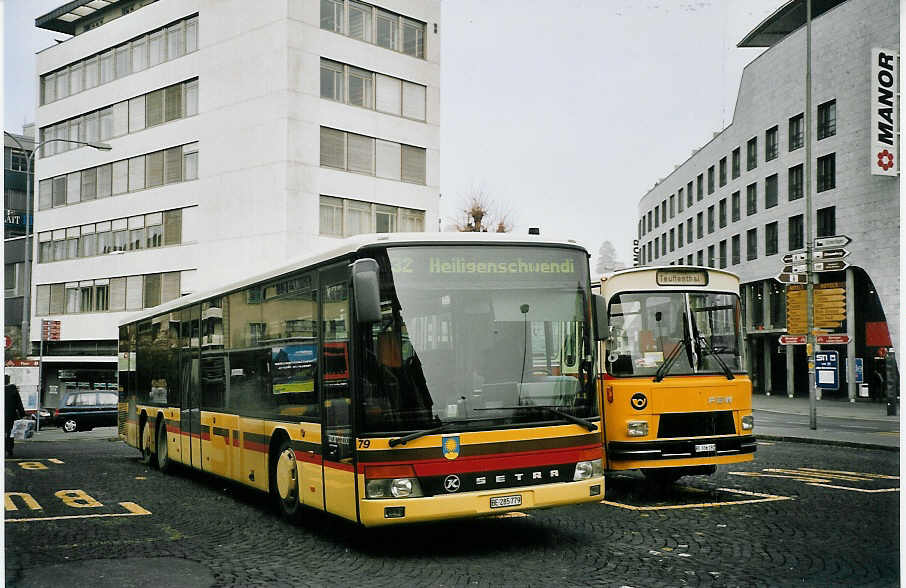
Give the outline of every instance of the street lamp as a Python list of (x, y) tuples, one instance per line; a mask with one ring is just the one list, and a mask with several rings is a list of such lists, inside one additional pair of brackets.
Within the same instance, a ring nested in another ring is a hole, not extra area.
[[(33, 226), (34, 207), (31, 196), (31, 179), (32, 173), (31, 168), (33, 158), (40, 148), (51, 142), (65, 142), (84, 145), (103, 151), (110, 151), (113, 147), (106, 143), (58, 138), (51, 138), (34, 144), (31, 153), (27, 156), (26, 179), (26, 203), (28, 218), (25, 237), (24, 284), (25, 289), (23, 306), (21, 344), (23, 357), (27, 357), (30, 353), (30, 333), (29, 329), (30, 311), (30, 257), (32, 248), (29, 243), (30, 234)], [(4, 131), (4, 133), (15, 141), (23, 151), (27, 151), (13, 134)]]

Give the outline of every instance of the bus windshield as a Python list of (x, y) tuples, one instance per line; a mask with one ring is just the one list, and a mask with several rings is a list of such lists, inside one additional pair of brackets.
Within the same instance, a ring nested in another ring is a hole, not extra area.
[[(615, 376), (682, 375), (734, 372), (742, 371), (740, 351), (739, 299), (735, 294), (710, 292), (635, 292), (615, 294), (608, 305), (610, 336), (606, 342), (608, 373)], [(666, 373), (658, 373), (667, 360)]]
[(584, 252), (565, 248), (497, 246), (417, 246), (388, 248), (385, 256), (380, 254), (382, 321), (373, 325), (370, 339), (366, 342), (362, 424), (364, 433), (415, 430), (447, 425), (451, 428), (565, 421), (557, 412), (583, 418), (597, 415), (593, 382), (587, 262)]

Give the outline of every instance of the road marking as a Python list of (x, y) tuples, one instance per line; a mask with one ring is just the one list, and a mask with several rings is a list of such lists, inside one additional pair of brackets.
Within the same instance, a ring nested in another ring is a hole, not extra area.
[(48, 461), (56, 464), (63, 464), (65, 463), (61, 460), (56, 458), (50, 458), (46, 460)]
[(832, 485), (828, 484), (810, 483), (809, 485), (829, 488), (836, 489), (853, 491), (865, 493), (873, 493), (896, 492), (900, 491), (900, 487), (894, 488), (870, 489), (865, 489)]
[(878, 432), (878, 434), (883, 435), (899, 436), (899, 431), (881, 431), (883, 432)]
[(151, 515), (152, 513), (132, 502), (122, 502), (117, 503), (129, 512), (123, 513), (97, 514), (47, 517), (25, 518), (8, 518), (4, 521), (8, 523), (13, 522), (27, 522), (57, 520), (77, 519), (92, 518), (119, 517), (136, 516), (142, 516)]
[(773, 445), (775, 444), (772, 442), (771, 442), (758, 441), (757, 444), (760, 445), (764, 445), (768, 446)]
[(740, 500), (725, 502), (676, 505), (654, 506), (634, 506), (612, 501), (602, 500), (601, 503), (607, 505), (630, 510), (641, 511), (700, 508), (726, 506), (785, 500), (792, 500), (792, 497), (783, 496), (753, 492), (743, 490), (724, 488), (718, 488), (717, 490), (730, 493), (755, 497), (751, 499)]
[(529, 517), (531, 516), (523, 512), (517, 511), (511, 511), (513, 512), (502, 513), (489, 518), (518, 518)]
[(767, 468), (759, 472), (730, 472), (728, 474), (749, 477), (763, 477), (793, 479), (813, 486), (869, 493), (898, 492), (899, 488), (866, 489), (853, 487), (841, 486), (830, 484), (831, 480), (841, 480), (851, 482), (866, 482), (886, 480), (898, 481), (900, 477), (890, 475), (812, 468), (785, 469), (779, 468)]

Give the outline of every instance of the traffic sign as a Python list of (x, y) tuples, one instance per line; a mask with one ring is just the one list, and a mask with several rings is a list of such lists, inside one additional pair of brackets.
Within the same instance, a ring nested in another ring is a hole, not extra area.
[(782, 283), (789, 284), (804, 284), (807, 282), (806, 278), (806, 274), (796, 274), (788, 272), (784, 272), (777, 275), (775, 279)]
[(804, 335), (792, 336), (794, 335), (783, 335), (779, 337), (779, 342), (781, 345), (798, 344), (806, 344), (806, 336)]
[(839, 385), (838, 370), (838, 352), (833, 350), (828, 351), (820, 351), (815, 354), (816, 387), (824, 389), (837, 389)]
[(807, 253), (794, 253), (792, 254), (785, 254), (782, 259), (783, 263), (788, 264), (796, 262), (803, 262), (807, 260)]
[(814, 271), (818, 272), (835, 271), (839, 271), (849, 267), (849, 263), (842, 260), (835, 260), (833, 261), (828, 261), (814, 262), (813, 267)]
[(847, 344), (851, 341), (849, 335), (843, 334), (828, 334), (824, 335), (816, 335), (816, 342), (819, 344)]
[(816, 248), (839, 247), (843, 247), (853, 241), (847, 235), (838, 235), (836, 236), (817, 238), (814, 239), (814, 245)]
[(818, 250), (813, 253), (814, 260), (826, 260), (841, 259), (847, 257), (850, 253), (848, 250), (840, 248), (836, 248), (832, 249)]
[(42, 320), (41, 327), (41, 332), (42, 340), (49, 341), (60, 341), (60, 321)]

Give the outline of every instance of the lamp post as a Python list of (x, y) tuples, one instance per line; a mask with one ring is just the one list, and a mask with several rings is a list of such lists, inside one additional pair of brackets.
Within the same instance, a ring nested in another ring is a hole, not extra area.
[[(30, 333), (29, 329), (30, 313), (30, 259), (32, 246), (28, 243), (31, 236), (35, 206), (33, 204), (31, 195), (32, 161), (39, 149), (50, 142), (64, 142), (85, 145), (101, 151), (108, 151), (112, 149), (111, 145), (105, 143), (58, 138), (52, 138), (35, 143), (27, 158), (26, 175), (26, 204), (28, 219), (26, 225), (24, 270), (24, 293), (21, 340), (22, 354), (26, 358), (30, 353)], [(17, 138), (4, 130), (4, 134), (15, 140), (21, 149), (25, 150)]]

